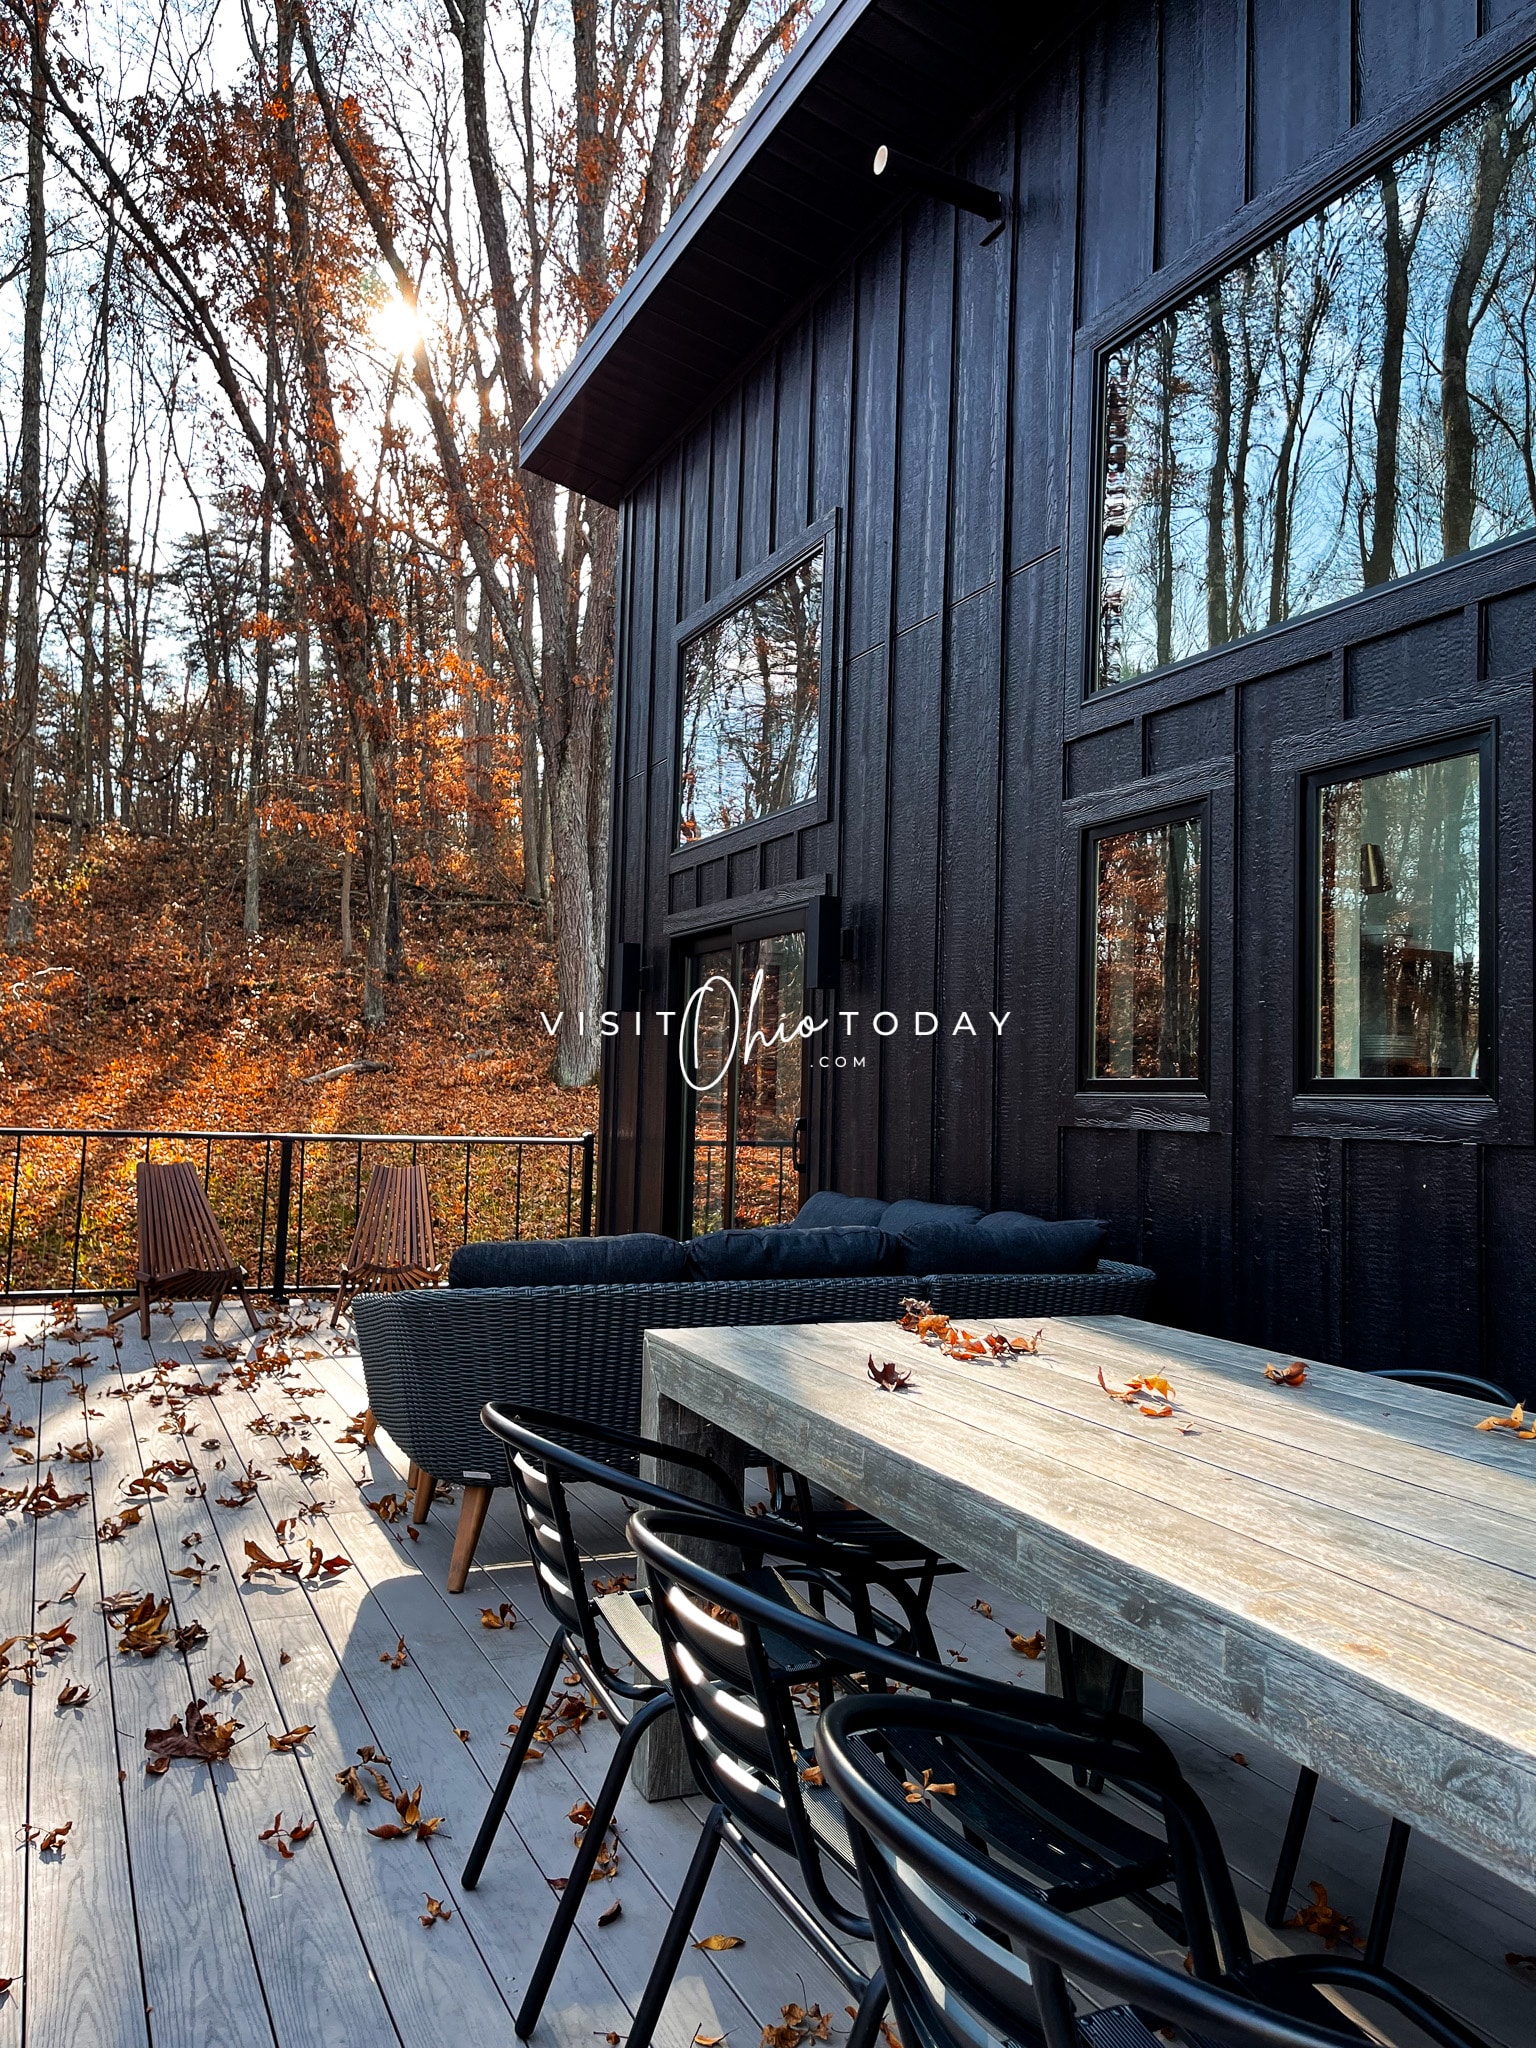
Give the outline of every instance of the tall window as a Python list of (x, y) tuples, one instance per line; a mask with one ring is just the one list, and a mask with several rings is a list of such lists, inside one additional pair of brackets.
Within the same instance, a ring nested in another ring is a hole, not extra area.
[(1191, 817), (1105, 832), (1091, 842), (1092, 931), (1091, 1018), (1088, 1076), (1091, 1082), (1195, 1083), (1201, 1075), (1201, 820)]
[(1480, 971), (1482, 888), (1482, 758), (1476, 751), (1317, 784), (1313, 790), (1317, 945), (1314, 1076), (1321, 1081), (1476, 1081), (1480, 1073)]
[(823, 552), (819, 550), (685, 643), (682, 656), (682, 706), (677, 844), (684, 846), (810, 800), (816, 793), (820, 727)]
[(802, 1200), (806, 1041), (797, 1032), (805, 1011), (805, 933), (797, 930), (767, 936), (709, 942), (690, 959), (689, 1003), (680, 1022), (685, 1122), (685, 1235), (789, 1222)]
[(1110, 354), (1103, 366), (1097, 686), (1115, 684), (1536, 525), (1536, 299), (1531, 290), (1531, 249), (1536, 246), (1536, 72), (1526, 72), (1252, 256)]

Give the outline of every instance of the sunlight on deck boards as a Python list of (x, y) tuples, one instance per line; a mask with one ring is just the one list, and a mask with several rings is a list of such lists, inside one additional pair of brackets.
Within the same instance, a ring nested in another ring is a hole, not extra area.
[[(0, 1864), (0, 2048), (353, 2048), (505, 2045), (573, 1843), (570, 1810), (598, 1784), (613, 1734), (594, 1720), (525, 1773), (478, 1891), (457, 1884), (513, 1716), (549, 1639), (505, 1493), (497, 1495), (466, 1594), (444, 1593), (455, 1506), (440, 1499), (417, 1541), (376, 1507), (404, 1503), (403, 1460), (390, 1443), (343, 1440), (366, 1395), (350, 1337), (301, 1304), (271, 1339), (290, 1364), (262, 1375), (234, 1371), (255, 1349), (240, 1313), (221, 1314), (214, 1348), (198, 1309), (157, 1317), (149, 1346), (125, 1323), (115, 1352), (96, 1307), (80, 1311), (81, 1343), (43, 1311), (16, 1310), (0, 1397), (11, 1413), (7, 1489), (49, 1481), (77, 1507), (0, 1519), (0, 1638), (66, 1634), (37, 1644), (30, 1690), (18, 1641), (0, 1695), (0, 1822), (16, 1848)], [(593, 1887), (534, 2040), (574, 2048), (625, 2031), (696, 1834), (695, 1801), (649, 1806), (630, 1796), (621, 1804), (618, 1876)], [(1508, 2048), (1536, 2038), (1536, 1980), (1505, 1966), (1506, 1952), (1536, 1953), (1530, 1901), (1495, 1878), (1418, 1839), (1411, 1850), (1391, 1960)], [(685, 2048), (700, 2033), (750, 2048), (784, 2003), (821, 2004), (844, 2029), (845, 1994), (735, 1867), (722, 1859), (695, 1931), (744, 1935), (740, 1950), (687, 1953), (657, 2037), (661, 2048)], [(1162, 1689), (1149, 1686), (1148, 1706), (1216, 1816), (1261, 1948), (1310, 1938), (1272, 1935), (1257, 1922), (1293, 1779), (1285, 1763)], [(1036, 1686), (1043, 1674), (1009, 1649), (1008, 1630), (1029, 1636), (1041, 1620), (966, 1577), (940, 1581), (932, 1608), (940, 1644), (978, 1669)], [(1388, 1819), (1324, 1788), (1301, 1870), (1358, 1921), (1365, 1920)], [(181, 1759), (147, 1776), (145, 1730), (167, 1728), (195, 1699), (240, 1724), (227, 1765)], [(427, 1842), (380, 1840), (368, 1830), (397, 1817), (372, 1779), (359, 1805), (336, 1778), (368, 1748), (393, 1789), (422, 1787), (421, 1813), (444, 1818)], [(171, 1598), (166, 1625), (188, 1633), (148, 1658), (124, 1653), (101, 1604), (127, 1592)], [(247, 1569), (246, 1544), (309, 1561), (311, 1543), (349, 1568), (302, 1581)], [(621, 1516), (596, 1495), (580, 1534), (605, 1571), (625, 1552)], [(480, 1612), (509, 1600), (519, 1619), (511, 1630), (483, 1629)], [(280, 1814), (283, 1832), (314, 1823), (285, 1858), (266, 1833)], [(251, 1469), (263, 1475), (244, 1502), (234, 1482)], [(65, 1687), (91, 1688), (83, 1704), (59, 1704)], [(596, 1919), (617, 1898), (623, 1914), (606, 1929)], [(43, 1851), (43, 1836), (69, 1824), (61, 1847)], [(423, 1926), (429, 1896), (449, 1914)]]

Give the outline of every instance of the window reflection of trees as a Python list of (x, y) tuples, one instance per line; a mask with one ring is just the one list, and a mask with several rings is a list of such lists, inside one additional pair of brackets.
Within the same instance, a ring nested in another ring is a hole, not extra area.
[(1092, 1073), (1094, 1080), (1197, 1080), (1200, 1072), (1200, 821), (1187, 819), (1106, 836), (1096, 842)]
[(1536, 524), (1536, 73), (1525, 74), (1300, 224), (1110, 355), (1105, 372), (1098, 682), (1119, 682), (1522, 530)]
[(819, 551), (688, 642), (684, 654), (678, 842), (684, 845), (807, 801), (815, 794), (819, 734), (822, 555)]

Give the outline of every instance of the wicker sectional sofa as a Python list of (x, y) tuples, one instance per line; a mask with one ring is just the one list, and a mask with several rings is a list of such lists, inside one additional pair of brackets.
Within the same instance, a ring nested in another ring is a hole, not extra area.
[(811, 1279), (757, 1279), (572, 1286), (460, 1287), (357, 1298), (353, 1310), (372, 1414), (421, 1473), (464, 1489), (448, 1589), (462, 1590), (493, 1488), (509, 1483), (502, 1448), (479, 1423), (480, 1409), (489, 1399), (518, 1400), (633, 1431), (639, 1427), (643, 1337), (646, 1329), (896, 1319), (903, 1296), (924, 1295), (950, 1315), (969, 1318), (1138, 1313), (1155, 1277), (1145, 1268), (1100, 1260), (1095, 1271), (1063, 1274), (880, 1274)]

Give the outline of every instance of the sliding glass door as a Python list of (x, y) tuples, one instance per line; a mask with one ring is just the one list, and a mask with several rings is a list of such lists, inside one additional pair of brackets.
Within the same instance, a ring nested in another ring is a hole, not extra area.
[(683, 1076), (683, 1230), (689, 1236), (726, 1228), (777, 1224), (791, 1220), (803, 1201), (807, 1150), (805, 1043), (798, 1030), (804, 1013), (805, 932), (796, 930), (763, 936), (715, 938), (701, 943), (690, 956), (679, 1053)]

